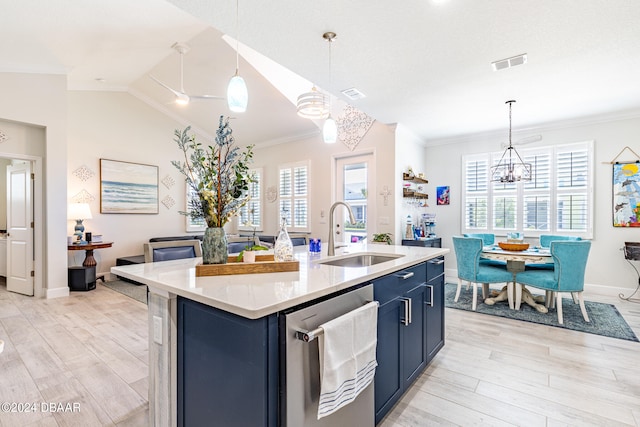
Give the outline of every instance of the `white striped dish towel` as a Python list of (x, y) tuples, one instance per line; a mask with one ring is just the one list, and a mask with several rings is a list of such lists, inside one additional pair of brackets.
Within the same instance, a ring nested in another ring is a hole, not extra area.
[(319, 326), (325, 331), (319, 338), (320, 376), (321, 388), (318, 409), (318, 419), (329, 415), (355, 400), (358, 395), (373, 381), (377, 364), (376, 357), (377, 333), (377, 316), (378, 302), (374, 301)]

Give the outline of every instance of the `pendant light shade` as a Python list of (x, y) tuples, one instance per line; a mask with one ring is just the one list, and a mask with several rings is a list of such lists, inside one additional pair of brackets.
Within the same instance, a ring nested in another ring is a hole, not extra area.
[(235, 74), (231, 79), (228, 85), (227, 92), (227, 98), (228, 108), (232, 111), (241, 113), (246, 111), (248, 103), (248, 92), (246, 84), (243, 78), (239, 74), (239, 29), (238, 31), (239, 23), (239, 7), (238, 0), (236, 0), (236, 70)]
[(320, 91), (319, 92), (315, 86), (310, 90), (312, 91), (301, 94), (297, 99), (297, 114), (303, 118), (316, 119), (325, 119), (329, 114), (328, 97)]
[(331, 144), (335, 143), (337, 140), (337, 135), (338, 131), (337, 129), (337, 125), (335, 121), (329, 113), (328, 117), (325, 121), (323, 127), (323, 139), (324, 143)]
[(509, 106), (509, 144), (496, 166), (491, 167), (491, 182), (510, 183), (522, 181), (532, 181), (532, 167), (531, 163), (525, 163), (520, 156), (517, 151), (512, 145), (512, 132), (511, 115), (512, 103), (517, 102), (514, 100), (506, 101)]
[(244, 79), (240, 76), (236, 73), (230, 80), (227, 90), (227, 96), (228, 108), (232, 111), (241, 113), (246, 111), (248, 102), (248, 91)]

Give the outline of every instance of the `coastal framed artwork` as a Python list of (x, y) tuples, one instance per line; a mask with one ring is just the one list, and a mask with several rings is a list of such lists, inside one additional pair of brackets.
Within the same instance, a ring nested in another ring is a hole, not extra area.
[(437, 195), (437, 205), (449, 205), (450, 203), (450, 187), (448, 186), (439, 186), (436, 193)]
[(640, 161), (628, 163), (613, 163), (613, 223), (614, 227), (640, 227)]
[(100, 212), (118, 214), (158, 214), (159, 205), (158, 196), (159, 171), (157, 166), (105, 159), (100, 159)]

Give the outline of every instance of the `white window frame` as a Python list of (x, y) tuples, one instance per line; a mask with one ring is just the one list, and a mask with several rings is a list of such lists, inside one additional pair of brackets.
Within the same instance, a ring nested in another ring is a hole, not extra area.
[[(259, 213), (257, 217), (257, 221), (258, 226), (255, 229), (256, 232), (262, 232), (264, 229), (264, 210), (262, 182), (263, 180), (263, 168), (255, 168), (249, 170), (249, 174), (253, 175), (256, 182), (249, 183), (249, 193), (251, 197), (248, 203), (243, 207), (241, 209), (238, 216), (238, 231), (245, 231), (254, 232), (254, 228), (254, 227), (246, 225), (246, 221), (243, 221), (242, 217), (249, 208), (250, 204), (257, 202), (259, 209)], [(256, 220), (255, 215), (252, 220), (252, 222)]]
[[(462, 156), (461, 165), (461, 185), (462, 189), (461, 218), (460, 228), (462, 233), (492, 233), (498, 236), (506, 236), (506, 232), (517, 231), (524, 232), (525, 237), (538, 237), (542, 234), (557, 234), (578, 236), (584, 239), (593, 239), (594, 203), (593, 191), (594, 183), (594, 140), (575, 143), (526, 149), (521, 147), (517, 149), (522, 158), (535, 154), (546, 153), (550, 154), (550, 181), (548, 189), (525, 189), (526, 183), (509, 184), (510, 189), (504, 189), (504, 184), (490, 182), (490, 167), (496, 163), (502, 154), (501, 152), (475, 154)], [(560, 152), (587, 150), (588, 163), (587, 168), (587, 184), (584, 190), (580, 189), (564, 190), (558, 188), (557, 165), (557, 157)], [(586, 196), (586, 230), (576, 230), (558, 229), (557, 218), (558, 210), (557, 206), (558, 196), (568, 192), (574, 194), (582, 194)], [(549, 196), (549, 230), (538, 230), (524, 229), (524, 196), (545, 195)], [(516, 219), (514, 228), (495, 228), (494, 223), (494, 203), (500, 196), (514, 196), (516, 200)], [(480, 160), (488, 162), (486, 179), (488, 184), (485, 191), (467, 191), (467, 163)], [(487, 210), (486, 227), (471, 228), (467, 226), (467, 200), (472, 197), (486, 198)]]
[[(279, 225), (282, 212), (280, 211), (280, 207), (282, 200), (289, 200), (291, 207), (291, 212), (288, 213), (287, 218), (287, 230), (290, 232), (310, 232), (311, 214), (310, 191), (311, 185), (310, 160), (298, 162), (283, 164), (278, 167), (278, 194), (279, 198), (278, 203), (278, 225)], [(306, 191), (304, 195), (298, 195), (294, 194), (295, 182), (293, 181), (295, 176), (294, 170), (300, 167), (306, 168), (306, 179), (307, 183), (306, 187)], [(296, 201), (304, 201), (306, 204), (307, 213), (306, 218), (306, 225), (302, 227), (293, 225), (293, 219), (295, 216), (295, 209)], [(281, 195), (281, 170), (289, 169), (291, 171), (292, 181), (292, 191), (290, 195)]]

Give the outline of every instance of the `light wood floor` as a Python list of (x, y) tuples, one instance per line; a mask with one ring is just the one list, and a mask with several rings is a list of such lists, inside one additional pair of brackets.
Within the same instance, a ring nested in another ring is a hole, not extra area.
[[(640, 343), (631, 342), (455, 310), (446, 309), (446, 345), (422, 376), (382, 423), (382, 427), (449, 425), (488, 425), (562, 426), (571, 425), (640, 425)], [(6, 287), (0, 283), (0, 339), (5, 340), (5, 350), (0, 356), (0, 402), (34, 402), (39, 410), (31, 413), (7, 413), (0, 410), (0, 426), (144, 426), (148, 424), (147, 384), (147, 306), (100, 285), (92, 292), (73, 292), (70, 297), (50, 300), (35, 299), (6, 292)], [(640, 305), (612, 298), (590, 295), (586, 299), (615, 304), (640, 337)], [(80, 404), (80, 412), (42, 412), (42, 402)]]

